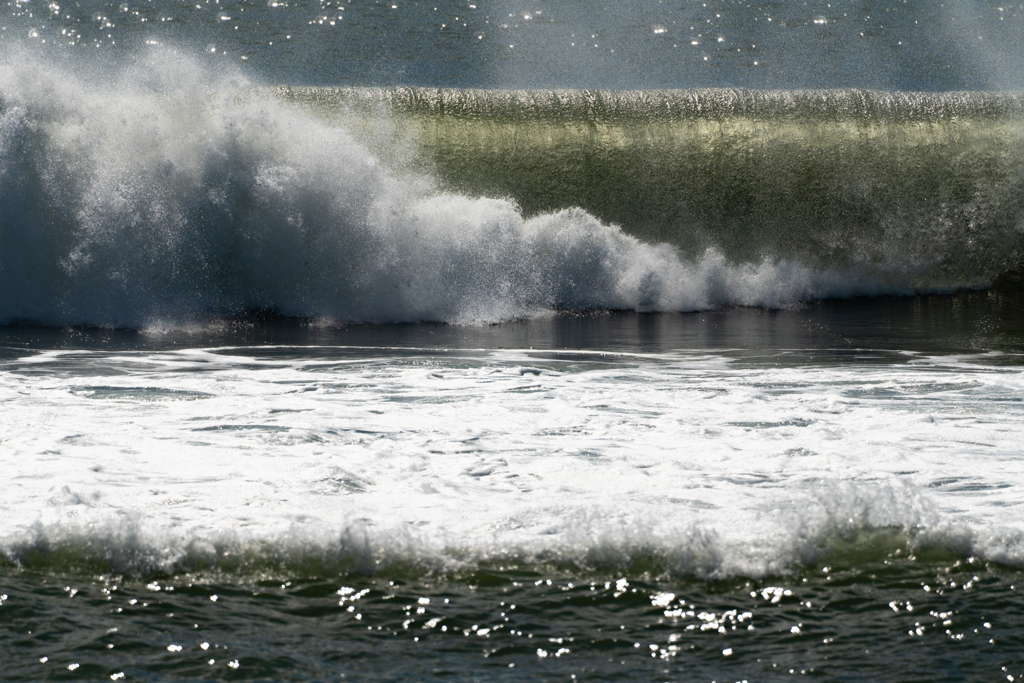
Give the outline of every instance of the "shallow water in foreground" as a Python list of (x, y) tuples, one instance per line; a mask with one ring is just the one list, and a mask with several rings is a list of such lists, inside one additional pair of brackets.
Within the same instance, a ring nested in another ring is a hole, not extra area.
[(186, 577), (148, 583), (5, 572), (2, 647), (19, 655), (5, 662), (5, 680), (166, 680), (686, 680), (690, 681), (815, 679), (845, 681), (1014, 680), (1022, 675), (1021, 571), (994, 568), (983, 562), (892, 558), (809, 568), (796, 576), (764, 581), (657, 581), (607, 576), (568, 576), (560, 571), (479, 569), (453, 581), (381, 580), (353, 578), (286, 581), (272, 578), (242, 582)]

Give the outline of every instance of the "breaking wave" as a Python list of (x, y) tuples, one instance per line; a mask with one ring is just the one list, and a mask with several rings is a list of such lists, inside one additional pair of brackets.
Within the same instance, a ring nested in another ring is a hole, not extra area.
[[(0, 72), (0, 323), (147, 328), (173, 328), (262, 310), (331, 322), (497, 322), (553, 309), (699, 310), (729, 305), (780, 307), (811, 298), (983, 287), (1018, 258), (1021, 238), (1019, 158), (1008, 140), (1017, 106), (976, 106), (989, 122), (967, 141), (941, 111), (892, 116), (904, 127), (854, 131), (875, 146), (925, 150), (907, 163), (955, 158), (974, 165), (951, 179), (942, 177), (948, 164), (932, 164), (930, 184), (889, 201), (900, 210), (875, 217), (828, 194), (858, 190), (867, 197), (900, 174), (877, 178), (878, 164), (838, 188), (836, 179), (860, 162), (857, 150), (823, 178), (816, 171), (849, 141), (834, 131), (823, 138), (821, 116), (775, 112), (776, 122), (739, 107), (729, 116), (699, 103), (722, 95), (694, 94), (680, 114), (662, 104), (580, 108), (587, 94), (577, 94), (569, 114), (552, 116), (556, 93), (528, 101), (505, 95), (506, 106), (470, 116), (453, 106), (417, 108), (378, 93), (331, 100), (255, 88), (239, 76), (215, 76), (167, 52), (151, 52), (113, 76), (95, 78), (30, 59), (9, 59)], [(795, 131), (796, 138), (761, 135), (775, 129)], [(858, 112), (830, 119), (845, 127)]]

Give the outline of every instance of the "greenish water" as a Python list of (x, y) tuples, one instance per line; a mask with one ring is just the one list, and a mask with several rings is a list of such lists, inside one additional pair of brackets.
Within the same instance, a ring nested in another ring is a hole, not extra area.
[(978, 561), (887, 556), (881, 559), (836, 558), (835, 564), (810, 566), (795, 575), (759, 581), (657, 580), (641, 572), (568, 574), (539, 567), (489, 567), (445, 579), (387, 579), (357, 576), (260, 577), (177, 576), (148, 580), (4, 570), (0, 647), (19, 656), (5, 660), (4, 680), (93, 680), (115, 676), (145, 680), (662, 680), (815, 680), (988, 681), (1021, 676), (1022, 624), (1018, 609), (1024, 573)]
[(527, 216), (578, 206), (646, 241), (670, 243), (692, 259), (711, 248), (738, 262), (790, 258), (816, 267), (873, 272), (893, 288), (984, 286), (1021, 262), (1020, 198), (1024, 195), (1024, 125), (1020, 95), (996, 93), (890, 93), (859, 91), (777, 91), (714, 90), (629, 92), (593, 91), (475, 91), (425, 88), (381, 89), (280, 87), (275, 94), (357, 132), (383, 158), (408, 155), (411, 147), (420, 169), (442, 180), (447, 190), (475, 195), (512, 198)]

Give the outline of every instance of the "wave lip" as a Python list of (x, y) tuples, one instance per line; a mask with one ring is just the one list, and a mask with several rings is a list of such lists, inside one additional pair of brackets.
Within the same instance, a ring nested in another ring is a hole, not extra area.
[(499, 90), (413, 87), (387, 88), (277, 86), (266, 91), (286, 100), (323, 108), (353, 107), (365, 111), (379, 111), (381, 105), (398, 112), (437, 118), (489, 119), (516, 122), (531, 120), (559, 120), (594, 125), (623, 121), (643, 124), (689, 120), (759, 119), (774, 122), (790, 119), (889, 123), (906, 121), (942, 123), (956, 119), (997, 120), (1020, 118), (1024, 113), (1024, 92), (898, 92), (851, 89), (765, 90), (721, 88), (645, 90)]

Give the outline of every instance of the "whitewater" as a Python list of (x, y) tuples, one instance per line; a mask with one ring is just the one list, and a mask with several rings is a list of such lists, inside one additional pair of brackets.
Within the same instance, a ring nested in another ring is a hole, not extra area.
[[(420, 662), (467, 677), (586, 675), (596, 651), (614, 654), (597, 668), (601, 677), (674, 676), (678, 665), (710, 679), (724, 671), (750, 676), (843, 671), (870, 678), (885, 670), (930, 672), (936, 651), (949, 668), (983, 679), (1013, 665), (1020, 644), (1016, 610), (1024, 552), (1018, 459), (1022, 387), (1018, 356), (1002, 352), (929, 353), (847, 347), (834, 337), (820, 348), (724, 350), (716, 342), (764, 340), (816, 321), (803, 310), (787, 321), (732, 314), (696, 320), (684, 314), (654, 320), (610, 313), (472, 328), (432, 325), (297, 329), (271, 320), (202, 333), (6, 330), (3, 365), (3, 611), (15, 678), (67, 672), (84, 677), (159, 674), (167, 678), (298, 680), (346, 675), (375, 679), (416, 677)], [(866, 649), (886, 651), (895, 640), (915, 649), (894, 660), (857, 660)]]
[(310, 556), (387, 574), (396, 565), (444, 575), (489, 562), (547, 563), (621, 570), (646, 553), (667, 576), (758, 577), (786, 574), (852, 545), (875, 557), (897, 549), (936, 548), (1016, 566), (1024, 562), (1024, 528), (1020, 526), (1017, 424), (1021, 421), (1020, 372), (976, 357), (939, 358), (862, 353), (846, 362), (769, 369), (731, 354), (453, 351), (263, 347), (166, 351), (161, 353), (41, 352), (4, 362), (6, 468), (22, 463), (5, 487), (4, 516), (12, 558), (29, 562), (40, 546), (68, 546), (108, 570), (148, 576), (219, 567), (228, 553), (287, 571)]

